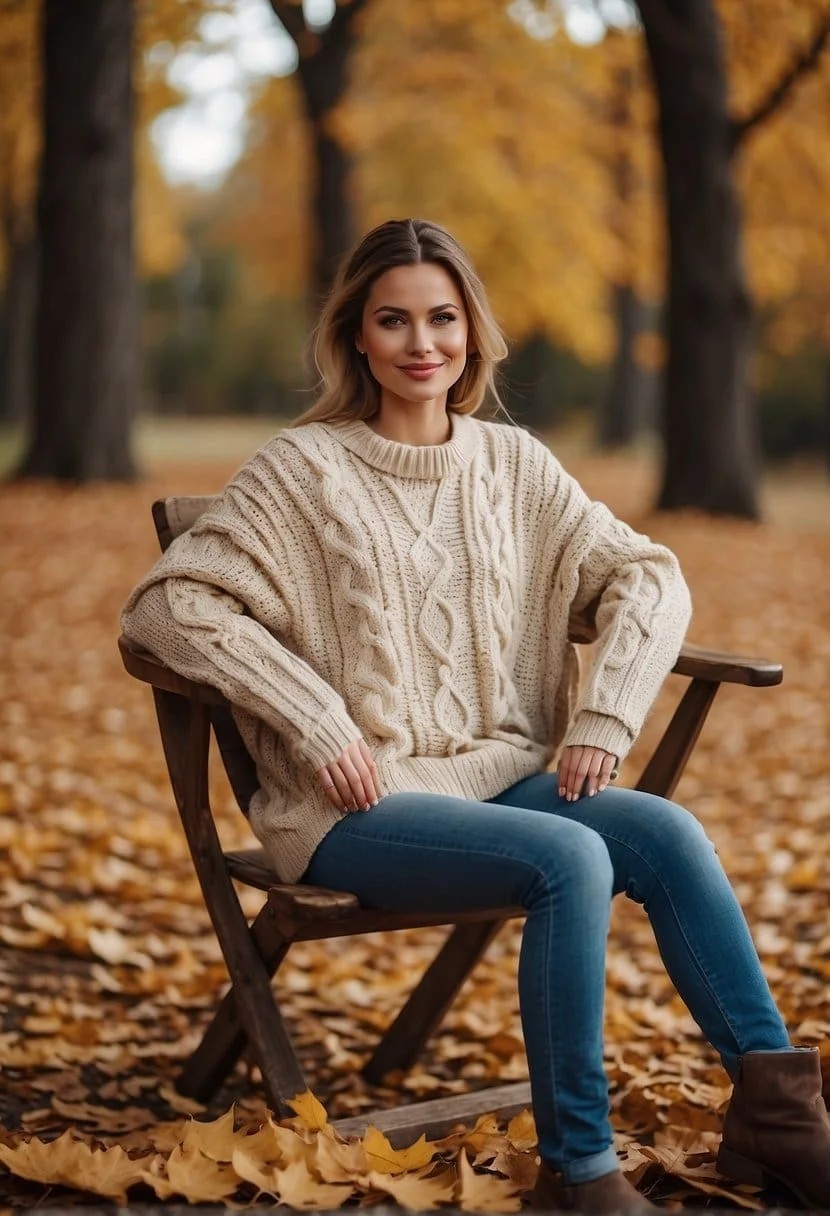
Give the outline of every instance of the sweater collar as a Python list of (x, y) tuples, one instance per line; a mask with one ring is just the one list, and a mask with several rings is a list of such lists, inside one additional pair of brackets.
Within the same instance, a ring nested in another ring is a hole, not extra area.
[(422, 446), (398, 442), (377, 434), (364, 420), (356, 419), (343, 423), (330, 424), (331, 433), (347, 448), (373, 467), (403, 477), (430, 479), (439, 479), (467, 464), (479, 443), (480, 437), (479, 425), (473, 417), (449, 411), (452, 429), (451, 439), (442, 444)]

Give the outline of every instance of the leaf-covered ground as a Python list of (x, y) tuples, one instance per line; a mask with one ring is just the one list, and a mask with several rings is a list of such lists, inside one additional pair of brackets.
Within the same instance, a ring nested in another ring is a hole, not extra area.
[[(310, 1099), (282, 1126), (268, 1119), (255, 1069), (243, 1064), (207, 1112), (183, 1102), (172, 1086), (177, 1069), (197, 1043), (225, 976), (169, 794), (149, 692), (123, 673), (115, 645), (119, 605), (156, 552), (148, 505), (157, 495), (217, 490), (240, 460), (217, 458), (197, 464), (156, 462), (154, 475), (134, 486), (71, 490), (36, 484), (0, 488), (3, 562), (0, 572), (0, 1044), (0, 1198), (21, 1205), (99, 1195), (130, 1199), (260, 1200), (319, 1207), (395, 1200), (420, 1211), (446, 1203), (472, 1210), (514, 1210), (535, 1169), (530, 1117), (497, 1126), (492, 1120), (400, 1159), (375, 1139), (344, 1146)], [(813, 474), (772, 485), (771, 521), (760, 526), (695, 517), (646, 517), (652, 476), (646, 459), (576, 457), (569, 465), (590, 491), (679, 553), (696, 601), (691, 641), (782, 660), (786, 682), (776, 690), (723, 689), (676, 796), (695, 811), (712, 836), (747, 912), (772, 986), (795, 1039), (821, 1045), (830, 1078), (830, 767), (826, 759), (830, 720), (830, 490)], [(380, 1090), (366, 1087), (357, 1069), (443, 937), (441, 929), (296, 946), (281, 974), (280, 991), (317, 1094), (332, 1117), (527, 1076), (514, 986), (520, 926), (512, 924), (495, 941), (417, 1068)], [(728, 1089), (725, 1075), (667, 981), (642, 910), (619, 901), (608, 952), (607, 1053), (619, 1147), (631, 1176), (666, 1201), (760, 1206), (767, 1198), (717, 1179), (712, 1154)], [(216, 807), (227, 847), (253, 843), (217, 771)], [(671, 679), (623, 776), (631, 783), (680, 684)]]

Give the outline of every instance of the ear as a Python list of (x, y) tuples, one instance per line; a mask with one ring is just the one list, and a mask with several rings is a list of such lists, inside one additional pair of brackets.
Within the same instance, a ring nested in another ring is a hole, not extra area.
[(355, 337), (355, 346), (359, 354), (365, 354), (365, 349), (362, 340), (361, 334), (358, 332)]

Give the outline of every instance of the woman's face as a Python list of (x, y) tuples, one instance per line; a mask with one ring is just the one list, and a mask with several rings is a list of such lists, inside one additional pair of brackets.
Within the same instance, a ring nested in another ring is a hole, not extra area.
[(366, 356), (370, 370), (381, 388), (381, 405), (424, 405), (435, 402), (445, 407), (448, 391), (462, 374), (467, 360), (469, 327), (461, 295), (449, 273), (440, 264), (428, 262), (392, 268), (374, 281), (364, 308), (361, 328), (356, 338), (357, 349)]

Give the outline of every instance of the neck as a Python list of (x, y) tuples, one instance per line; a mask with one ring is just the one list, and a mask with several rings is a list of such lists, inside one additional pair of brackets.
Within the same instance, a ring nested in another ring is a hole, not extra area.
[(392, 407), (382, 405), (379, 412), (366, 423), (376, 434), (399, 443), (417, 446), (428, 446), (444, 444), (450, 440), (452, 435), (452, 426), (445, 405), (438, 406), (433, 409), (423, 409), (414, 413), (410, 410), (397, 410)]

